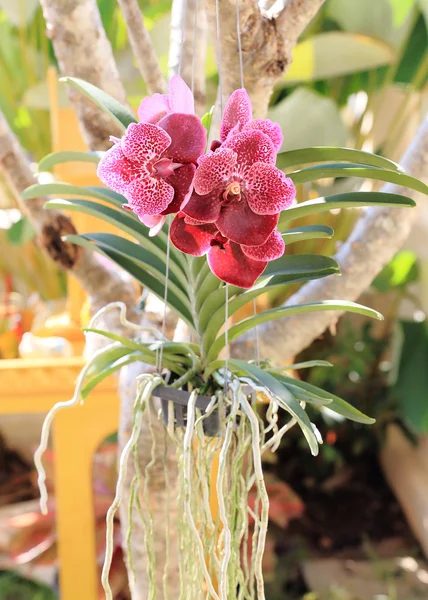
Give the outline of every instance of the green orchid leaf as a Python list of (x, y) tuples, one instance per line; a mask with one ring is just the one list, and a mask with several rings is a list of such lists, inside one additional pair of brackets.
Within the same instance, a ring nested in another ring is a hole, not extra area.
[(416, 204), (412, 199), (401, 195), (381, 192), (350, 192), (352, 193), (337, 194), (325, 197), (321, 197), (298, 204), (282, 212), (278, 226), (280, 230), (284, 229), (287, 223), (292, 220), (313, 214), (324, 212), (334, 209), (345, 208), (379, 206), (400, 207), (414, 207)]
[(122, 357), (128, 355), (134, 351), (128, 347), (122, 345), (114, 344), (113, 347), (107, 347), (102, 353), (98, 355), (96, 359), (93, 359), (89, 368), (86, 373), (86, 379), (89, 379), (94, 376), (98, 374), (102, 371), (107, 368), (117, 360)]
[[(288, 284), (317, 279), (325, 277), (331, 274), (336, 274), (337, 270), (321, 271), (285, 274), (278, 276), (271, 276), (261, 280), (249, 290), (243, 290), (229, 285), (229, 292), (228, 315), (232, 316), (241, 308), (259, 296), (270, 291), (282, 289)], [(207, 351), (215, 339), (224, 324), (225, 314), (225, 304), (226, 296), (224, 286), (209, 295), (200, 309), (198, 319), (199, 331), (203, 333), (203, 350)]]
[(55, 165), (72, 162), (88, 162), (97, 165), (104, 154), (104, 152), (94, 152), (72, 151), (60, 151), (49, 154), (43, 158), (41, 160), (38, 165), (38, 172), (50, 171)]
[(205, 113), (201, 119), (201, 121), (203, 126), (206, 130), (207, 134), (207, 138), (209, 137), (211, 126), (215, 108), (214, 104), (207, 113)]
[(267, 372), (254, 365), (241, 360), (231, 359), (228, 364), (232, 370), (236, 369), (240, 372), (243, 372), (255, 381), (268, 389), (274, 396), (280, 406), (296, 419), (304, 435), (307, 440), (312, 453), (315, 457), (318, 453), (318, 443), (309, 419), (306, 413), (290, 391), (285, 388), (280, 382)]
[(298, 149), (280, 153), (277, 158), (277, 167), (284, 170), (291, 166), (297, 166), (310, 163), (340, 161), (355, 163), (397, 171), (403, 171), (400, 165), (388, 159), (381, 156), (360, 150), (338, 147), (318, 146), (320, 147), (314, 147)]
[(293, 172), (288, 174), (295, 184), (299, 184), (327, 178), (347, 178), (352, 177), (378, 180), (395, 184), (402, 187), (412, 189), (424, 194), (428, 194), (428, 186), (421, 181), (405, 173), (389, 170), (358, 165), (346, 165), (334, 163), (333, 164), (319, 165)]
[(205, 301), (213, 292), (217, 290), (225, 284), (220, 280), (209, 270), (205, 277), (201, 282), (199, 287), (196, 291), (195, 304), (195, 309), (198, 314), (202, 306)]
[[(166, 262), (167, 233), (161, 230), (156, 237), (149, 237), (149, 229), (145, 226), (128, 211), (116, 210), (104, 205), (87, 200), (67, 199), (59, 199), (57, 200), (49, 200), (45, 203), (44, 207), (48, 209), (52, 208), (56, 209), (79, 212), (98, 218), (103, 221), (116, 227), (128, 235), (132, 236), (142, 246), (160, 259)], [(184, 257), (177, 249), (170, 247), (170, 268), (178, 275), (177, 270), (182, 273), (186, 272), (186, 263)]]
[[(155, 256), (140, 245), (115, 235), (107, 233), (92, 233), (82, 235), (83, 238), (94, 243), (104, 251), (111, 250), (134, 262), (165, 283), (166, 279), (166, 262)], [(186, 289), (187, 282), (182, 272), (178, 270), (179, 278), (170, 270), (169, 275), (168, 286), (181, 300), (190, 310), (190, 301)]]
[[(103, 201), (120, 209), (125, 202), (126, 204), (126, 199), (121, 195), (106, 188), (94, 186), (89, 186), (83, 187), (61, 182), (54, 182), (43, 184), (35, 184), (26, 188), (21, 195), (22, 199), (26, 200), (38, 197), (52, 195), (62, 198), (66, 196), (73, 196), (88, 197)], [(134, 214), (130, 212), (131, 217)]]
[(293, 244), (291, 243), (313, 239), (329, 239), (333, 237), (334, 231), (331, 227), (323, 225), (309, 225), (290, 229), (282, 233), (282, 236), (286, 245)]
[(309, 254), (300, 254), (290, 255), (284, 254), (283, 256), (276, 260), (270, 262), (263, 274), (262, 277), (269, 275), (287, 275), (310, 273), (335, 270), (339, 274), (339, 265), (333, 258), (321, 255)]
[[(310, 312), (327, 311), (344, 311), (359, 314), (380, 320), (383, 319), (382, 315), (377, 311), (356, 303), (347, 301), (335, 301), (328, 300), (324, 301), (303, 304), (299, 305), (282, 307), (269, 310), (243, 320), (229, 329), (228, 336), (229, 342), (258, 325), (267, 322), (298, 314), (305, 314)], [(219, 354), (225, 345), (225, 337), (223, 333), (211, 346), (207, 354), (207, 360), (214, 360)]]
[(143, 351), (146, 349), (146, 345), (137, 342), (127, 337), (116, 334), (112, 332), (91, 327), (87, 327), (82, 329), (84, 333), (90, 333), (102, 336), (115, 342), (119, 342), (126, 348), (133, 351)]
[(334, 365), (328, 361), (322, 360), (311, 360), (302, 362), (275, 368), (269, 369), (269, 372), (281, 372), (285, 370), (297, 370), (306, 368), (321, 367), (333, 367)]
[(132, 123), (137, 123), (137, 120), (129, 109), (121, 105), (118, 101), (102, 90), (92, 84), (77, 78), (71, 77), (64, 77), (59, 80), (65, 83), (76, 89), (91, 100), (105, 112), (111, 115), (119, 126), (124, 130)]
[[(164, 285), (155, 277), (142, 268), (135, 262), (119, 253), (107, 248), (103, 248), (78, 235), (69, 235), (64, 238), (70, 242), (87, 248), (100, 254), (116, 263), (138, 281), (142, 286), (147, 288), (157, 297), (163, 302), (164, 297)], [(172, 310), (176, 312), (177, 316), (185, 321), (194, 332), (195, 329), (192, 316), (188, 308), (174, 292), (173, 290), (168, 290), (167, 304)]]
[[(134, 362), (147, 362), (145, 356), (137, 352), (129, 353), (119, 358), (100, 371), (86, 382), (82, 388), (81, 396), (84, 400), (94, 388), (102, 381), (122, 368)], [(156, 364), (154, 361), (150, 364)]]
[(344, 400), (333, 394), (306, 382), (283, 375), (282, 374), (270, 371), (272, 375), (282, 383), (291, 389), (294, 387), (298, 387), (307, 393), (313, 394), (318, 398), (325, 398), (333, 401), (328, 405), (328, 409), (348, 419), (359, 423), (368, 424), (373, 424), (376, 420), (367, 416)]

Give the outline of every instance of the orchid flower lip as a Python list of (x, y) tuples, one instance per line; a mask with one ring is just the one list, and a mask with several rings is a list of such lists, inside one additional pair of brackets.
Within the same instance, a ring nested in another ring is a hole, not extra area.
[(182, 163), (173, 162), (171, 158), (163, 157), (158, 160), (151, 165), (153, 175), (163, 177), (167, 177), (173, 174), (175, 170), (183, 166)]
[(241, 194), (242, 188), (240, 182), (234, 178), (226, 187), (222, 194), (223, 204), (225, 204), (236, 201), (241, 201)]

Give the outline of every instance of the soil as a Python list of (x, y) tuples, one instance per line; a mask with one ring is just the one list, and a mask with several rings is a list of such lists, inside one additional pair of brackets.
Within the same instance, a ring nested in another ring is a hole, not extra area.
[(377, 459), (377, 442), (357, 426), (347, 424), (340, 430), (322, 432), (327, 441), (318, 457), (312, 457), (303, 447), (301, 434), (296, 428), (285, 445), (279, 449), (276, 462), (265, 467), (287, 484), (298, 494), (305, 506), (304, 515), (291, 521), (285, 531), (271, 531), (275, 537), (275, 549), (280, 567), (280, 574), (276, 573), (275, 589), (279, 592), (279, 585), (284, 595), (270, 594), (269, 600), (273, 600), (280, 597), (289, 600), (302, 597), (308, 590), (303, 580), (300, 567), (301, 561), (310, 558), (324, 558), (328, 557), (373, 560), (380, 558), (390, 558), (407, 554), (414, 556), (420, 555), (418, 544), (410, 530), (400, 507), (384, 478)]
[(2, 436), (0, 434), (0, 506), (22, 502), (34, 499), (38, 497), (35, 482), (34, 467), (17, 452), (7, 446)]

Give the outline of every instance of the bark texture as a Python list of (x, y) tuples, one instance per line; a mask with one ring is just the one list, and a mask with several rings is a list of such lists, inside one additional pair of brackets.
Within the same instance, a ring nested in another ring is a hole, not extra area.
[(150, 94), (157, 93), (165, 93), (167, 88), (165, 79), (160, 68), (158, 60), (149, 33), (145, 27), (143, 17), (137, 0), (117, 0), (125, 20), (129, 39), (141, 73)]
[[(292, 61), (292, 52), (299, 36), (326, 0), (292, 0), (276, 2), (270, 10), (260, 10), (257, 0), (237, 0), (239, 9), (243, 65), (245, 87), (251, 97), (254, 117), (266, 117), (269, 101), (275, 84), (283, 77)], [(240, 85), (240, 71), (238, 49), (238, 37), (236, 11), (236, 0), (217, 0), (219, 7), (219, 35), (221, 42), (221, 61), (218, 57), (218, 68), (221, 73), (223, 92), (223, 105), (232, 92)], [(207, 0), (207, 10), (214, 40), (218, 38), (216, 11), (216, 0)]]
[[(118, 73), (111, 46), (104, 30), (96, 0), (41, 0), (43, 11), (47, 26), (47, 35), (52, 41), (62, 75), (75, 77), (85, 80), (102, 89), (123, 104), (126, 104), (126, 95)], [(121, 136), (121, 131), (112, 119), (89, 100), (75, 90), (69, 89), (69, 96), (77, 114), (85, 141), (91, 150), (105, 150), (111, 145), (109, 135)]]
[[(330, 299), (355, 300), (367, 289), (374, 278), (400, 248), (405, 241), (418, 214), (417, 208), (386, 208), (375, 207), (366, 209), (364, 215), (360, 218), (348, 240), (342, 245), (335, 257), (340, 266), (342, 275), (329, 277), (307, 283), (285, 303), (284, 306)], [(260, 351), (263, 356), (269, 356), (276, 362), (282, 364), (310, 345), (312, 341), (321, 335), (326, 328), (336, 322), (341, 313), (326, 312), (295, 316), (266, 324), (259, 327), (259, 335)], [(428, 181), (428, 115), (419, 128), (414, 140), (401, 160), (401, 164), (407, 172), (417, 178)], [(421, 203), (425, 198), (415, 191), (388, 184), (383, 187), (383, 191), (410, 196)], [(249, 340), (237, 344), (234, 349), (234, 354), (246, 354), (251, 344)]]
[(172, 5), (171, 22), (169, 67), (171, 76), (180, 74), (189, 86), (193, 89), (197, 114), (202, 115), (205, 108), (205, 70), (208, 27), (205, 5), (207, 0), (174, 0)]

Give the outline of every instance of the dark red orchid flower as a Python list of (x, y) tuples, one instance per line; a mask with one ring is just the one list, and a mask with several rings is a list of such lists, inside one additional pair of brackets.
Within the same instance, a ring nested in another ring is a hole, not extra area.
[(241, 288), (250, 288), (266, 268), (268, 261), (275, 260), (284, 254), (285, 246), (281, 235), (276, 229), (271, 233), (263, 245), (255, 246), (239, 244), (230, 240), (221, 234), (214, 223), (199, 223), (190, 219), (183, 213), (179, 213), (171, 224), (170, 237), (173, 244), (182, 252), (196, 256), (201, 256), (207, 254), (208, 263), (212, 272), (221, 280)]
[[(191, 94), (186, 85), (180, 78), (175, 77), (170, 96), (143, 101), (139, 114), (154, 122), (144, 122), (129, 125), (122, 139), (113, 138), (115, 144), (102, 158), (98, 167), (98, 176), (108, 187), (125, 196), (128, 202), (125, 206), (135, 212), (143, 223), (155, 229), (154, 234), (159, 230), (165, 220), (165, 215), (178, 212), (191, 194), (196, 162), (206, 148), (206, 132), (199, 118), (189, 112), (194, 107), (189, 105), (188, 94), (179, 97), (179, 91), (185, 88)], [(159, 105), (164, 105), (165, 111), (159, 111)], [(173, 112), (177, 108), (187, 112)]]
[(239, 244), (263, 245), (277, 226), (280, 212), (290, 206), (295, 196), (294, 183), (275, 167), (276, 154), (274, 146), (270, 138), (260, 130), (249, 130), (231, 136), (216, 150), (200, 157), (194, 179), (194, 191), (189, 201), (182, 209), (185, 214), (198, 221), (208, 223), (214, 223), (222, 235)]
[(233, 92), (226, 104), (222, 119), (220, 130), (220, 138), (221, 142), (225, 142), (231, 135), (235, 135), (243, 131), (254, 130), (259, 130), (266, 134), (271, 139), (276, 153), (279, 151), (283, 142), (283, 137), (281, 129), (279, 125), (267, 119), (252, 119), (252, 108), (251, 101), (246, 90), (242, 88)]

